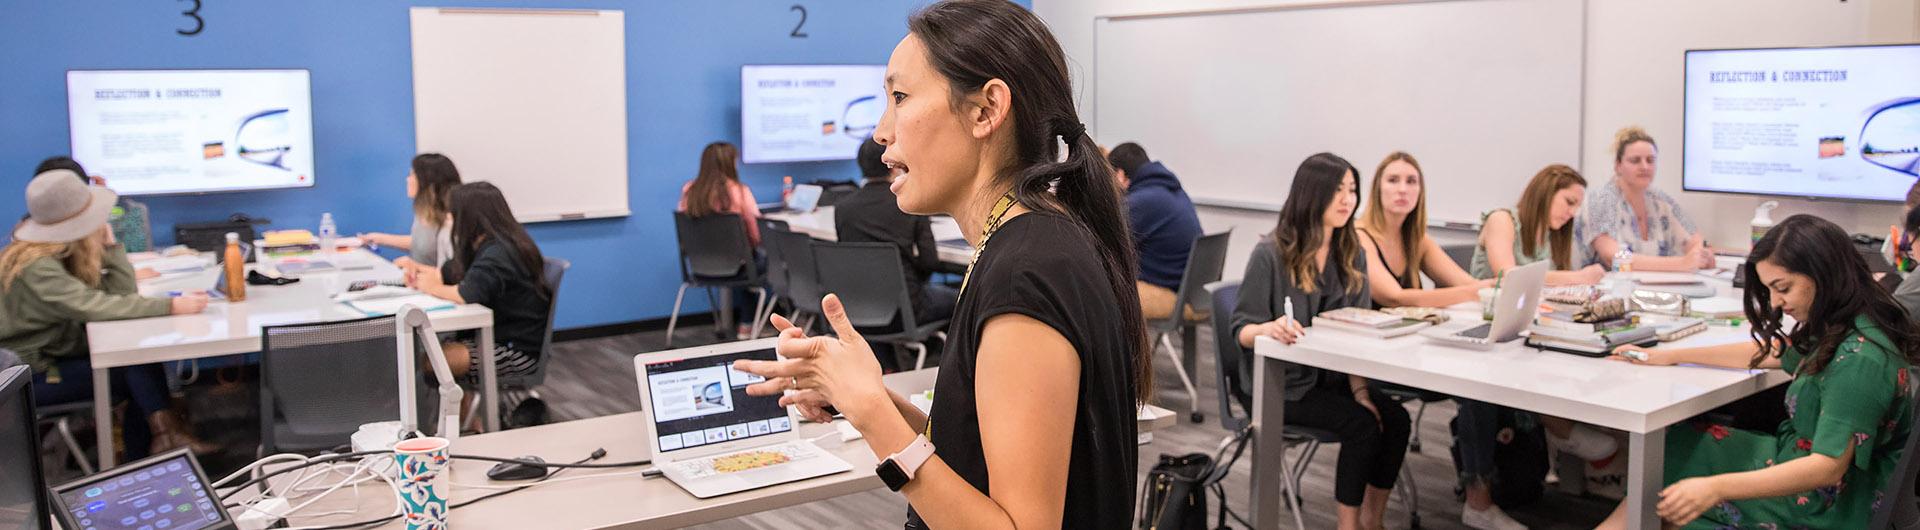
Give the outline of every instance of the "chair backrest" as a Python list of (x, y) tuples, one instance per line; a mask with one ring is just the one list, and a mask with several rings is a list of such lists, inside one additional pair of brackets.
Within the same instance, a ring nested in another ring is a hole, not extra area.
[(1875, 510), (1869, 528), (1882, 529), (1894, 527), (1894, 523), (1900, 522), (1899, 528), (1913, 528), (1916, 517), (1916, 498), (1915, 491), (1916, 473), (1920, 473), (1916, 460), (1916, 451), (1920, 449), (1920, 367), (1906, 368), (1906, 396), (1916, 401), (1911, 413), (1912, 421), (1907, 438), (1893, 473), (1882, 487), (1883, 500)]
[(813, 251), (822, 288), (839, 296), (852, 325), (862, 328), (882, 328), (898, 322), (902, 331), (914, 330), (916, 326), (897, 247), (888, 243), (836, 243), (821, 242), (813, 244)]
[(1168, 320), (1177, 322), (1184, 317), (1185, 308), (1191, 307), (1197, 312), (1206, 312), (1211, 306), (1211, 296), (1205, 290), (1206, 285), (1220, 280), (1223, 272), (1231, 231), (1222, 231), (1197, 237), (1191, 248), (1186, 268), (1177, 292), (1177, 304)]
[(768, 285), (772, 290), (774, 298), (787, 296), (790, 288), (788, 279), (789, 273), (785, 248), (776, 241), (776, 233), (788, 231), (785, 226), (776, 227), (769, 224), (763, 220), (760, 232), (762, 239), (763, 252), (766, 257), (767, 268), (765, 274)]
[(674, 215), (684, 276), (690, 277), (726, 278), (741, 275), (753, 276), (758, 273), (754, 269), (753, 249), (743, 222), (738, 214), (712, 214), (696, 218), (677, 211)]
[(396, 316), (389, 315), (344, 321), (263, 327), (261, 340), (260, 385), (263, 448), (270, 452), (276, 451), (276, 423), (305, 438), (327, 438), (333, 445), (344, 444), (361, 424), (400, 419), (399, 371)]
[[(1215, 333), (1216, 355), (1216, 385), (1220, 410), (1219, 415), (1222, 426), (1230, 431), (1237, 431), (1250, 424), (1252, 407), (1251, 378), (1251, 361), (1240, 346), (1231, 326), (1232, 314), (1237, 304), (1241, 281), (1218, 281), (1205, 285), (1204, 290), (1210, 294), (1211, 320)], [(1234, 414), (1232, 406), (1237, 403), (1246, 413), (1241, 415)]]
[(806, 234), (784, 230), (779, 230), (762, 234), (768, 247), (779, 254), (785, 268), (785, 288), (775, 285), (775, 292), (785, 296), (796, 308), (818, 313), (820, 301), (824, 294), (813, 249), (814, 240)]
[(506, 384), (524, 387), (536, 386), (544, 382), (545, 369), (553, 356), (552, 339), (558, 304), (558, 297), (565, 272), (570, 268), (570, 261), (561, 258), (545, 257), (542, 274), (543, 280), (550, 290), (550, 299), (540, 353), (531, 372), (505, 381)]

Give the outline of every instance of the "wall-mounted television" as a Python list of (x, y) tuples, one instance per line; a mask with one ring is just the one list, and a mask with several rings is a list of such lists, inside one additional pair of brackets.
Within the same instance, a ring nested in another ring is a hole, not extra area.
[(1869, 201), (1902, 201), (1920, 173), (1920, 44), (1799, 48), (1695, 50), (1685, 52), (1683, 189), (1692, 191)]
[(746, 65), (741, 68), (742, 103), (741, 112), (743, 162), (752, 163), (846, 160), (855, 158), (858, 147), (873, 132), (886, 108), (887, 100), (884, 93), (885, 65)]
[(75, 70), (66, 72), (72, 156), (91, 172), (106, 178), (110, 186), (123, 195), (153, 195), (311, 187), (314, 183), (313, 120), (309, 71), (302, 69), (253, 69), (245, 70)]

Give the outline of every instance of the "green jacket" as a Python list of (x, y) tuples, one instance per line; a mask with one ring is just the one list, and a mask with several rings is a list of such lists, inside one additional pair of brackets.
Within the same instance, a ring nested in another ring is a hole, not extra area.
[(99, 288), (91, 288), (67, 271), (58, 259), (50, 257), (37, 260), (27, 265), (13, 283), (0, 293), (0, 347), (12, 350), (37, 372), (44, 372), (62, 358), (89, 355), (85, 324), (91, 321), (106, 321), (169, 315), (171, 308), (171, 299), (147, 297), (138, 294), (134, 271), (122, 247), (116, 245), (106, 249), (102, 262), (104, 273)]

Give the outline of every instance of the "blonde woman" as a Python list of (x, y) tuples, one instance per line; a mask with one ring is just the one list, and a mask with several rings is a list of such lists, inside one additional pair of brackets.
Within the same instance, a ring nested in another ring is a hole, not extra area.
[(1632, 250), (1633, 256), (1632, 267), (1638, 270), (1661, 271), (1689, 271), (1714, 267), (1714, 258), (1694, 223), (1673, 197), (1652, 186), (1658, 152), (1656, 142), (1644, 129), (1634, 126), (1619, 130), (1612, 145), (1615, 156), (1615, 176), (1608, 184), (1591, 188), (1586, 199), (1587, 207), (1575, 225), (1580, 241), (1590, 245), (1595, 263), (1612, 268), (1615, 254), (1624, 249)]
[[(1367, 276), (1373, 302), (1378, 307), (1418, 306), (1440, 307), (1475, 300), (1479, 288), (1492, 286), (1492, 280), (1476, 279), (1449, 257), (1435, 240), (1427, 235), (1425, 176), (1417, 160), (1406, 152), (1393, 152), (1377, 166), (1366, 211), (1358, 223), (1361, 251), (1369, 257)], [(1431, 289), (1423, 288), (1422, 273), (1440, 285)]]
[[(139, 296), (133, 270), (122, 247), (115, 241), (106, 221), (118, 195), (104, 188), (88, 186), (71, 170), (56, 170), (39, 174), (29, 183), (26, 196), (30, 215), (13, 231), (13, 241), (0, 251), (0, 348), (12, 350), (33, 369), (35, 401), (43, 406), (89, 399), (93, 391), (85, 324), (89, 322), (196, 313), (204, 309), (208, 300), (203, 292), (168, 299)], [(186, 423), (168, 409), (166, 387), (158, 365), (142, 365), (111, 370), (115, 392), (131, 398), (131, 407), (122, 426), (128, 460), (186, 445), (203, 454), (214, 450), (191, 436)]]

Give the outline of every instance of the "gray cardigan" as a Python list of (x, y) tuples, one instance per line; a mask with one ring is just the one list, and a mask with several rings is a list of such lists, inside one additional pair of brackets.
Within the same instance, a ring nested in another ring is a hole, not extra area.
[(1920, 268), (1914, 271), (1907, 273), (1893, 293), (1893, 298), (1907, 310), (1910, 317), (1920, 321)]
[[(1318, 277), (1315, 292), (1307, 293), (1298, 288), (1277, 260), (1275, 245), (1270, 238), (1263, 238), (1254, 248), (1242, 280), (1239, 299), (1231, 320), (1232, 336), (1237, 337), (1245, 325), (1270, 322), (1283, 313), (1286, 298), (1292, 298), (1295, 319), (1303, 326), (1311, 326), (1311, 316), (1326, 311), (1346, 307), (1371, 308), (1370, 294), (1364, 275), (1367, 268), (1367, 256), (1357, 248), (1353, 260), (1354, 268), (1362, 274), (1356, 278), (1342, 278), (1338, 267), (1326, 267)], [(1288, 363), (1284, 396), (1289, 401), (1298, 401), (1325, 375), (1322, 369)], [(1346, 289), (1347, 282), (1360, 282), (1360, 289), (1349, 294)]]

